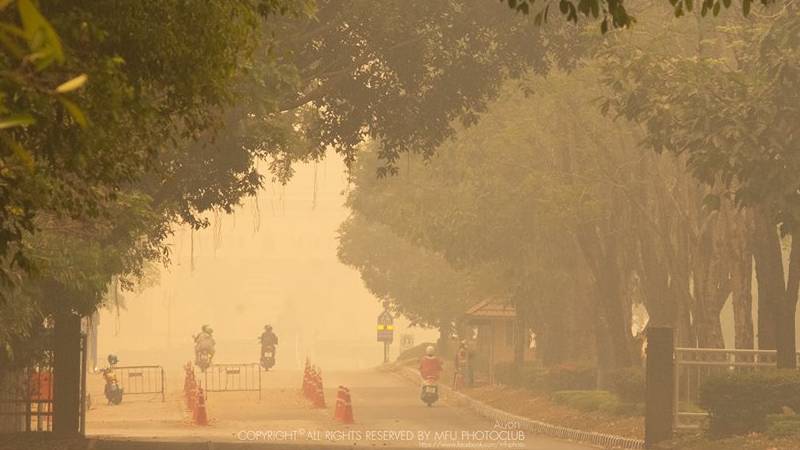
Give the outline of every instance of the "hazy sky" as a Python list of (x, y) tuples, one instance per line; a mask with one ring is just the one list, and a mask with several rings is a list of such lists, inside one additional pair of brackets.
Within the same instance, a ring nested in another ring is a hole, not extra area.
[[(103, 310), (100, 320), (100, 354), (115, 352), (127, 363), (145, 363), (176, 358), (184, 362), (191, 357), (191, 337), (205, 322), (213, 327), (218, 343), (217, 360), (221, 362), (256, 361), (258, 354), (256, 340), (265, 323), (271, 323), (279, 335), (278, 366), (289, 367), (299, 362), (308, 354), (331, 365), (346, 364), (346, 353), (359, 353), (361, 366), (380, 361), (383, 348), (376, 342), (375, 321), (381, 309), (379, 302), (364, 288), (358, 272), (340, 263), (336, 256), (336, 229), (349, 213), (343, 205), (347, 186), (343, 163), (335, 155), (323, 162), (299, 166), (291, 183), (285, 187), (268, 184), (258, 197), (247, 199), (235, 214), (212, 217), (212, 227), (192, 233), (188, 228), (179, 229), (171, 241), (173, 263), (169, 268), (155, 267), (160, 272), (155, 283), (139, 292), (124, 294), (126, 309), (119, 312)], [(401, 322), (398, 332), (414, 332), (417, 341), (436, 338), (432, 331), (404, 330)]]

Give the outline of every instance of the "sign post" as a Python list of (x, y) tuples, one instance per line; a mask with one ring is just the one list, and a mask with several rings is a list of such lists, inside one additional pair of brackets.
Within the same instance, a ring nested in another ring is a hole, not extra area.
[(377, 322), (377, 340), (384, 343), (384, 364), (389, 363), (389, 347), (393, 340), (393, 335), (394, 329), (393, 322), (393, 318), (391, 314), (388, 310), (384, 310), (378, 317)]

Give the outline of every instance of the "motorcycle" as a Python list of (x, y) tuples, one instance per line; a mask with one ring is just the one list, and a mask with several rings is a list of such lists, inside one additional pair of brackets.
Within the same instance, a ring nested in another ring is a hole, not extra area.
[(274, 366), (275, 362), (275, 345), (268, 345), (262, 348), (262, 353), (260, 361), (262, 367), (266, 370), (268, 370)]
[(195, 358), (195, 365), (201, 369), (204, 373), (211, 364), (212, 360), (212, 355), (210, 351), (206, 350), (197, 350)]
[(101, 370), (105, 383), (104, 392), (105, 396), (108, 401), (108, 404), (118, 405), (121, 403), (123, 396), (123, 390), (119, 385), (116, 375), (115, 376), (113, 365)]
[(421, 400), (429, 406), (429, 407), (439, 399), (438, 388), (437, 380), (429, 377), (425, 379), (422, 385), (421, 392)]

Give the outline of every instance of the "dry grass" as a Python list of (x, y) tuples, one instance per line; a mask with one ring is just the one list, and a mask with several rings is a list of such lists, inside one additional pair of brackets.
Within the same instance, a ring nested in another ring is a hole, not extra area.
[(644, 421), (642, 417), (634, 417), (611, 415), (598, 412), (584, 412), (552, 402), (546, 394), (533, 392), (528, 390), (499, 386), (485, 386), (466, 390), (463, 393), (494, 407), (511, 413), (547, 423), (588, 431), (618, 435), (631, 438), (642, 439), (644, 435)]

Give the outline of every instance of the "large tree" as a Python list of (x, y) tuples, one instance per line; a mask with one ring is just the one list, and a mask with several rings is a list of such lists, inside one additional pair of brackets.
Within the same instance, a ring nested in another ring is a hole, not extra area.
[[(129, 282), (139, 276), (146, 261), (169, 258), (165, 241), (175, 221), (186, 221), (197, 227), (208, 224), (203, 215), (215, 208), (230, 211), (243, 196), (255, 193), (263, 178), (254, 169), (256, 159), (286, 151), (292, 122), (273, 117), (275, 97), (263, 93), (291, 78), (284, 74), (260, 69), (274, 66), (265, 29), (273, 12), (302, 13), (303, 2), (283, 2), (205, 2), (189, 9), (184, 2), (97, 3), (89, 2), (67, 5), (44, 5), (43, 9), (61, 35), (61, 42), (70, 62), (90, 77), (76, 100), (81, 104), (83, 127), (69, 126), (69, 120), (53, 108), (34, 109), (36, 122), (15, 131), (15, 139), (34, 156), (32, 172), (25, 179), (43, 188), (37, 201), (25, 203), (30, 222), (11, 247), (23, 251), (35, 262), (33, 272), (6, 259), (6, 268), (23, 282), (4, 286), (7, 299), (0, 308), (14, 308), (8, 328), (15, 331), (2, 344), (54, 313), (89, 314), (99, 305), (114, 277)], [(16, 202), (15, 192), (8, 192), (3, 201)], [(251, 121), (260, 121), (262, 127), (253, 132)], [(197, 26), (208, 31), (195, 38)]]
[[(788, 6), (778, 14), (752, 23), (707, 30), (707, 35), (696, 56), (677, 55), (664, 59), (652, 54), (639, 53), (632, 57), (612, 59), (611, 66), (616, 68), (609, 80), (614, 92), (610, 104), (619, 114), (643, 124), (647, 132), (644, 145), (657, 151), (666, 151), (685, 156), (689, 170), (702, 182), (720, 189), (707, 199), (708, 207), (717, 208), (729, 201), (752, 210), (755, 224), (753, 246), (759, 290), (759, 345), (768, 349), (772, 344), (768, 331), (774, 329), (780, 367), (795, 367), (795, 315), (800, 279), (800, 240), (791, 238), (788, 273), (784, 272), (781, 236), (793, 236), (797, 231), (800, 215), (800, 154), (797, 128), (800, 121), (797, 90), (800, 74), (797, 54), (793, 50), (800, 42), (800, 16), (796, 7)], [(714, 39), (720, 40), (725, 44), (714, 45)], [(620, 52), (628, 53), (623, 45)]]
[(339, 258), (342, 262), (355, 268), (359, 271), (366, 287), (380, 300), (389, 301), (393, 311), (409, 319), (412, 325), (436, 328), (440, 330), (440, 348), (446, 348), (456, 322), (467, 308), (482, 296), (469, 274), (455, 270), (443, 257), (403, 239), (386, 226), (370, 220), (362, 214), (354, 214), (339, 228)]

